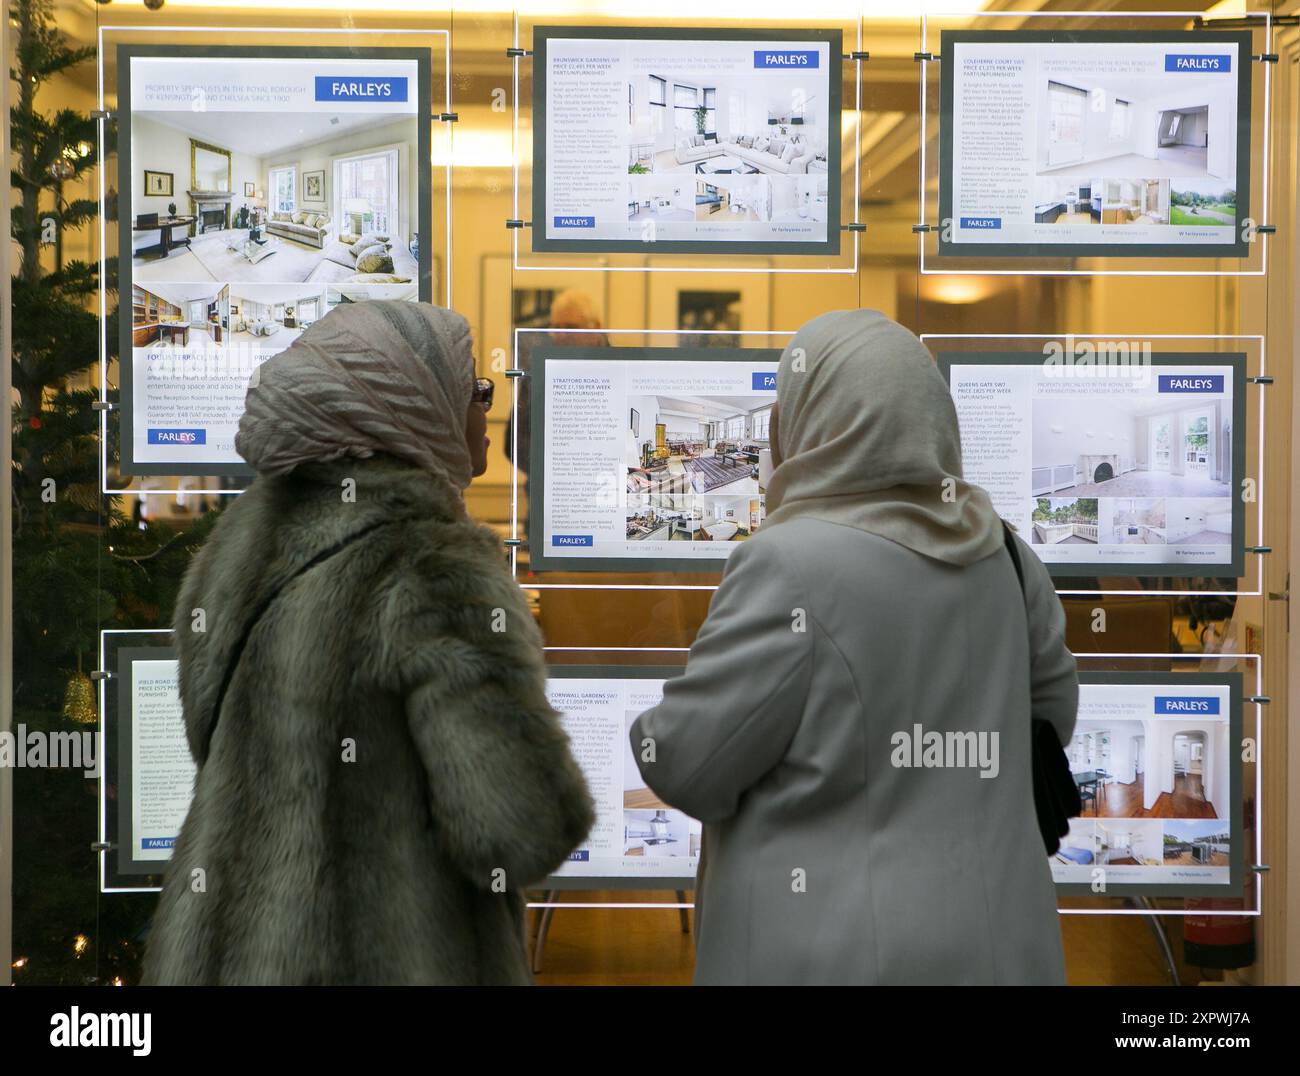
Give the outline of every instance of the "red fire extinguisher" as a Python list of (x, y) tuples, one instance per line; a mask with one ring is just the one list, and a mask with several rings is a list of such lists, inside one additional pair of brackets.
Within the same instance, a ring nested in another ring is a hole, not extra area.
[[(1254, 917), (1245, 915), (1201, 915), (1189, 914), (1184, 919), (1184, 959), (1187, 964), (1201, 968), (1236, 969), (1247, 967), (1255, 962)], [(1244, 898), (1215, 898), (1186, 898), (1186, 906), (1190, 911), (1198, 910), (1223, 912), (1245, 910)]]

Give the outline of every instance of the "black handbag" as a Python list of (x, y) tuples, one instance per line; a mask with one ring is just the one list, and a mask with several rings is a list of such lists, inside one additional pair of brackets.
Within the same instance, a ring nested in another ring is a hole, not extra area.
[[(1081, 816), (1082, 803), (1063, 748), (1051, 723), (1031, 716), (1031, 749), (1033, 794), (1038, 825), (1048, 856), (1055, 855), (1060, 846), (1060, 838), (1067, 834), (1070, 818)], [(1012, 530), (1004, 523), (1004, 542), (1019, 581), (1023, 602), (1025, 598), (1025, 583), (1022, 565)]]

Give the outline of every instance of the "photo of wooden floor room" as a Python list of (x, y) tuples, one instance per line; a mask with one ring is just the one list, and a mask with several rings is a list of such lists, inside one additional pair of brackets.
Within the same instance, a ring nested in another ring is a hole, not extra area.
[(1228, 818), (1230, 765), (1227, 722), (1190, 718), (1152, 718), (1144, 719), (1080, 720), (1065, 752), (1083, 804), (1083, 815), (1101, 818)]
[(760, 451), (768, 448), (768, 427), (773, 401), (771, 396), (636, 396), (630, 397), (625, 451), (628, 493), (648, 493), (744, 495), (758, 495), (758, 463)]
[(228, 288), (215, 284), (180, 284), (134, 285), (132, 289), (132, 344), (135, 349), (173, 346), (193, 348), (209, 347), (225, 343), (228, 324), (227, 300)]
[(1096, 545), (1098, 541), (1098, 501), (1094, 498), (1054, 498), (1038, 497), (1032, 512), (1031, 543), (1039, 545)]

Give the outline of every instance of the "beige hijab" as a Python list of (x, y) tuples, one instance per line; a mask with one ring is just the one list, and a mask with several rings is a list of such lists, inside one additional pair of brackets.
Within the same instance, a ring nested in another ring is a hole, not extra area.
[(472, 343), (468, 321), (453, 311), (420, 303), (374, 300), (341, 305), (303, 332), (289, 348), (265, 362), (252, 378), (235, 442), (236, 451), (260, 474), (281, 475), (303, 463), (388, 454), (447, 479), (460, 491), (472, 480), (472, 465), (465, 441), (466, 412), (473, 388)]
[(953, 565), (968, 565), (997, 551), (1003, 544), (1002, 524), (984, 490), (963, 482), (957, 417), (947, 386), (922, 342), (908, 330), (873, 310), (848, 310), (824, 314), (800, 328), (781, 357), (777, 385), (780, 462), (767, 486), (765, 528), (804, 516), (859, 528)]

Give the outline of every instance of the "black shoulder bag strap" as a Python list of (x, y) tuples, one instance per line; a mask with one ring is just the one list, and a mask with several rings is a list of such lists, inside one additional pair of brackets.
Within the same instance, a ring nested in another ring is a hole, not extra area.
[[(1055, 855), (1060, 846), (1060, 838), (1068, 833), (1068, 820), (1081, 814), (1082, 806), (1077, 787), (1055, 730), (1050, 723), (1031, 716), (1031, 744), (1033, 788), (1036, 816), (1047, 855)], [(1024, 572), (1014, 534), (1004, 521), (1004, 542), (1016, 573), (1028, 617)]]
[(239, 664), (253, 630), (272, 604), (290, 584), (317, 566), (335, 556), (380, 527), (389, 525), (398, 521), (390, 520), (381, 520), (347, 536), (319, 553), (300, 566), (273, 588), (256, 607), (232, 650), (219, 686), (212, 713), (211, 726), (208, 733), (209, 749), (219, 720), (225, 695)]

